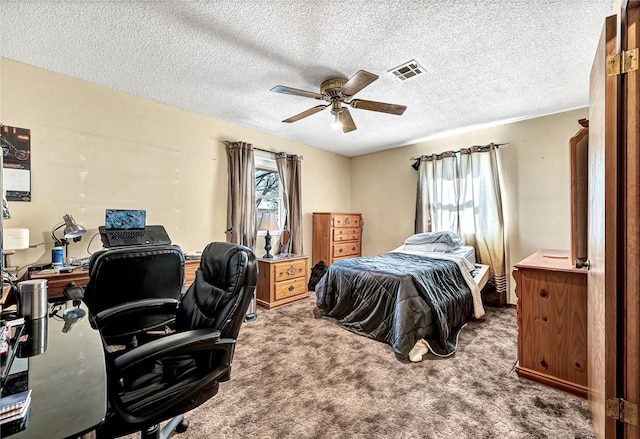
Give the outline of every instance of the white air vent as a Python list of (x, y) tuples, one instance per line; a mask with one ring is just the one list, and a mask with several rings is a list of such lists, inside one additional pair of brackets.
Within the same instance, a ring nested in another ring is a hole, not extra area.
[(416, 60), (412, 60), (388, 71), (400, 80), (403, 81), (424, 73), (424, 69), (420, 66)]

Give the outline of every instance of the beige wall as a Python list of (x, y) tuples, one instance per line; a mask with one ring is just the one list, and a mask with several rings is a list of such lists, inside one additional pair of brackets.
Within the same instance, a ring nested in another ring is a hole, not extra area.
[[(370, 255), (382, 253), (398, 246), (414, 231), (414, 223), (417, 174), (411, 167), (411, 157), (492, 142), (509, 144), (501, 148), (503, 168), (502, 182), (505, 189), (504, 198), (508, 245), (508, 271), (513, 270), (513, 265), (536, 250), (544, 248), (570, 249), (570, 195), (569, 140), (578, 130), (578, 119), (587, 117), (589, 111), (585, 108), (474, 131), (353, 158), (351, 162), (351, 210), (363, 213), (365, 224), (363, 236), (363, 255)], [(515, 303), (514, 282), (510, 281), (510, 302)]]
[[(227, 187), (227, 160), (223, 140), (242, 140), (271, 151), (283, 151), (303, 155), (303, 206), (306, 254), (311, 254), (311, 211), (348, 211), (350, 207), (350, 162), (349, 158), (129, 95), (13, 61), (0, 58), (0, 121), (6, 125), (32, 129), (32, 202), (9, 202), (12, 218), (4, 221), (4, 228), (29, 227), (32, 244), (47, 242), (46, 246), (19, 252), (10, 259), (11, 266), (40, 262), (49, 262), (52, 243), (50, 232), (53, 225), (61, 221), (63, 213), (69, 213), (90, 230), (83, 240), (70, 246), (70, 256), (85, 257), (88, 242), (103, 222), (105, 208), (142, 208), (147, 210), (147, 223), (164, 225), (173, 241), (187, 251), (201, 250), (209, 241), (225, 240)], [(92, 253), (102, 247), (97, 236), (90, 247)], [(262, 255), (264, 242), (259, 238), (257, 254)]]
[[(227, 182), (225, 149), (220, 140), (242, 140), (264, 149), (303, 155), (303, 200), (305, 253), (311, 254), (311, 213), (315, 211), (351, 211), (364, 213), (363, 255), (377, 254), (394, 248), (413, 232), (415, 205), (416, 173), (410, 166), (410, 157), (478, 144), (510, 142), (501, 148), (504, 168), (505, 210), (508, 232), (508, 263), (510, 272), (512, 265), (539, 248), (569, 248), (570, 237), (568, 140), (578, 129), (577, 120), (587, 116), (587, 108), (469, 132), (350, 159), (345, 157), (217, 120), (129, 95), (9, 60), (0, 58), (0, 120), (3, 124), (32, 129), (32, 202), (10, 202), (12, 219), (4, 221), (4, 227), (29, 227), (32, 244), (46, 242), (45, 246), (18, 252), (9, 262), (18, 265), (49, 261), (51, 244), (50, 229), (68, 212), (90, 230), (83, 241), (70, 246), (71, 256), (85, 256), (89, 241), (103, 222), (105, 208), (145, 208), (149, 224), (164, 224), (173, 241), (188, 251), (201, 249), (210, 241), (225, 239)], [(101, 248), (99, 238), (95, 238), (90, 248), (91, 252)], [(262, 254), (262, 239), (259, 239), (257, 254)], [(515, 303), (513, 292), (509, 301)]]

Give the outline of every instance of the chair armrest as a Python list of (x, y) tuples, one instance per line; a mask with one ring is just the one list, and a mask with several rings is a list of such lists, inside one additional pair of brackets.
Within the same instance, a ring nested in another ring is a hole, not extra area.
[(176, 312), (178, 307), (179, 301), (176, 299), (156, 298), (158, 299), (144, 299), (136, 301), (124, 303), (104, 310), (96, 314), (94, 317), (96, 321), (107, 320), (117, 316), (122, 317), (140, 312), (150, 313), (165, 312)]
[(114, 359), (114, 364), (116, 368), (122, 371), (141, 363), (150, 361), (170, 355), (174, 355), (202, 351), (222, 350), (229, 351), (235, 346), (235, 339), (220, 339), (220, 332), (216, 330), (206, 329), (197, 329), (169, 335), (149, 342), (143, 345), (126, 352)]
[(159, 298), (155, 299), (144, 299), (125, 303), (103, 310), (92, 317), (99, 328), (108, 324), (114, 319), (130, 319), (134, 315), (138, 314), (142, 315), (165, 314), (176, 314), (179, 303), (178, 299), (172, 299)]

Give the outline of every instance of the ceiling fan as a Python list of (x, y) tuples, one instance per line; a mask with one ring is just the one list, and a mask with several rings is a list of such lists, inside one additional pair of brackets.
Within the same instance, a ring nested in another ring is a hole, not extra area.
[(312, 92), (279, 85), (272, 88), (272, 92), (301, 96), (325, 101), (329, 104), (319, 105), (282, 121), (286, 123), (295, 122), (325, 109), (331, 106), (331, 114), (335, 116), (335, 125), (341, 127), (344, 133), (356, 130), (357, 128), (349, 111), (344, 105), (348, 105), (354, 108), (400, 115), (406, 110), (406, 106), (352, 98), (358, 92), (379, 78), (378, 76), (363, 70), (360, 70), (349, 79), (335, 78), (328, 79), (321, 83), (320, 93)]

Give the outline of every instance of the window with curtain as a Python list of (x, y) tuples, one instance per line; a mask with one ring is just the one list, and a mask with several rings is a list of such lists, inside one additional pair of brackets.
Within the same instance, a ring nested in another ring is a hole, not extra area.
[[(284, 221), (284, 211), (283, 192), (281, 189), (281, 180), (280, 175), (277, 169), (276, 162), (274, 157), (268, 157), (267, 153), (256, 152), (255, 157), (255, 189), (256, 195), (255, 199), (256, 205), (256, 228), (259, 223), (263, 213), (269, 211), (276, 214), (279, 230), (282, 230)], [(264, 235), (266, 231), (258, 231), (258, 236)], [(279, 231), (271, 231), (271, 235), (278, 235)]]
[(490, 266), (491, 277), (490, 284), (495, 287), (495, 292), (488, 292), (487, 302), (501, 305), (506, 303), (506, 282), (504, 226), (498, 160), (498, 147), (492, 144), (485, 146), (477, 146), (455, 152), (422, 156), (415, 167), (418, 171), (418, 179), (415, 229), (416, 233), (434, 231), (451, 231), (459, 235), (465, 244), (475, 247), (477, 262)]

